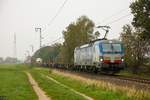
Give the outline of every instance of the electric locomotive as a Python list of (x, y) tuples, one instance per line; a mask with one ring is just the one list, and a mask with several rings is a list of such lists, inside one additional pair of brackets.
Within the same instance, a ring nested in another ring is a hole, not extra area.
[(74, 64), (76, 69), (81, 69), (88, 70), (96, 72), (104, 72), (108, 74), (113, 74), (118, 72), (123, 69), (124, 69), (125, 65), (124, 60), (124, 50), (123, 45), (120, 41), (116, 40), (99, 39), (97, 40), (91, 41), (90, 43), (83, 45), (79, 47), (76, 47), (74, 51)]

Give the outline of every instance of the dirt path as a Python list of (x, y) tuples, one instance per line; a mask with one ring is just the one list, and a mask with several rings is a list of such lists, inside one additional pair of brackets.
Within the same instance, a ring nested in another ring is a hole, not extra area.
[(62, 86), (69, 89), (71, 91), (83, 97), (88, 100), (94, 100), (94, 99), (86, 95), (75, 90), (59, 82), (51, 77), (43, 75), (44, 76), (54, 82), (60, 85), (61, 86)]
[(52, 100), (47, 96), (46, 96), (44, 91), (40, 88), (35, 80), (34, 80), (29, 72), (26, 72), (26, 73), (28, 77), (29, 81), (33, 88), (38, 97), (39, 100)]

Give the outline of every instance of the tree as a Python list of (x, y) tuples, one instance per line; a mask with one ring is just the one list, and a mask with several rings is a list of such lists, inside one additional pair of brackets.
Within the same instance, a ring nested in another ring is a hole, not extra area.
[(150, 0), (137, 0), (130, 5), (130, 6), (132, 13), (134, 16), (133, 21), (132, 23), (134, 27), (141, 30), (142, 31), (140, 35), (139, 33), (140, 37), (140, 38), (145, 39), (150, 39)]
[(5, 61), (4, 62), (8, 64), (17, 63), (18, 62), (17, 58), (10, 57), (6, 57)]
[(42, 58), (43, 61), (46, 62), (48, 61), (53, 62), (55, 61), (60, 51), (61, 44), (57, 43), (56, 44), (49, 46), (44, 47), (35, 52), (35, 53), (32, 58), (32, 59), (41, 58)]
[(123, 28), (123, 32), (121, 34), (121, 39), (124, 44), (125, 48), (125, 59), (129, 67), (130, 67), (134, 70), (131, 70), (136, 73), (139, 67), (143, 65), (144, 65), (145, 61), (146, 61), (145, 59), (145, 55), (149, 52), (147, 47), (149, 46), (149, 42), (145, 40), (141, 40), (139, 36), (139, 34), (141, 34), (139, 30), (137, 30), (133, 31), (133, 28), (129, 25), (125, 25)]
[(92, 40), (93, 38), (94, 40), (93, 31), (94, 25), (93, 21), (91, 21), (88, 17), (84, 16), (81, 16), (81, 17), (77, 19), (77, 21), (70, 24), (69, 25), (69, 26), (65, 28), (67, 29), (63, 31), (64, 40), (65, 40), (63, 44), (62, 52), (64, 53), (65, 61), (65, 63), (73, 63), (73, 56), (75, 47), (82, 45)]
[(0, 57), (0, 63), (3, 63), (3, 59), (4, 58)]

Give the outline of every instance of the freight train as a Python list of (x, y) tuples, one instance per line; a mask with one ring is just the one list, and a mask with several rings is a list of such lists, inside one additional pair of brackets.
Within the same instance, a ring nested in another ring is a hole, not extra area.
[(94, 72), (95, 73), (99, 72), (107, 74), (113, 74), (117, 73), (125, 68), (124, 55), (124, 50), (122, 42), (116, 40), (98, 39), (93, 41), (92, 41), (88, 43), (75, 48), (74, 51), (74, 63), (72, 64), (63, 64), (58, 62), (48, 63), (44, 63), (45, 66), (51, 66), (55, 68), (60, 68), (78, 71)]

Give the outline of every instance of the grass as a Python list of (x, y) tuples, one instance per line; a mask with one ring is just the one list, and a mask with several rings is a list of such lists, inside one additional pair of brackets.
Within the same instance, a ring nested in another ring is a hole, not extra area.
[(38, 69), (37, 71), (40, 73), (42, 73), (49, 76), (62, 83), (74, 89), (91, 97), (95, 99), (96, 100), (138, 100), (138, 98), (130, 96), (127, 96), (126, 93), (122, 92), (124, 91), (118, 90), (113, 91), (111, 88), (113, 88), (111, 84), (109, 87), (109, 84), (104, 83), (103, 85), (107, 86), (106, 85), (108, 86), (106, 87), (101, 86), (96, 84), (98, 83), (94, 83), (90, 84), (91, 81), (87, 80), (88, 81), (84, 80), (80, 81), (76, 78), (78, 77), (74, 78), (73, 76), (68, 77), (64, 75), (56, 73), (53, 73), (53, 71), (50, 75), (48, 72), (48, 70), (44, 69)]
[(23, 71), (22, 68), (18, 68), (21, 66), (15, 65), (0, 65), (0, 96), (6, 96), (6, 100), (37, 100), (37, 96), (36, 95), (32, 89), (32, 88), (29, 82), (28, 83), (28, 79), (27, 77)]
[[(77, 90), (78, 91), (79, 91), (94, 98), (96, 100), (115, 100), (119, 98), (121, 99), (119, 100), (125, 100), (129, 99), (128, 97), (122, 94), (116, 93), (118, 92), (113, 92), (113, 91), (102, 88), (99, 88), (95, 85), (97, 84), (86, 84), (82, 83), (81, 85), (81, 82), (70, 78), (66, 78), (66, 77), (55, 74), (51, 74), (50, 76), (56, 79), (57, 80), (58, 80), (64, 84), (65, 84)], [(71, 84), (68, 83), (73, 83)]]
[[(28, 81), (27, 77), (24, 72), (25, 71), (26, 71), (30, 72), (33, 77), (38, 83), (39, 85), (52, 100), (84, 100), (86, 99), (82, 96), (72, 91), (68, 88), (69, 87), (94, 99), (95, 100), (150, 100), (150, 95), (142, 91), (137, 91), (134, 89), (130, 89), (125, 87), (121, 87), (108, 83), (101, 81), (99, 81), (88, 79), (78, 76), (51, 70), (50, 72), (48, 69), (36, 67), (30, 67), (32, 66), (27, 67), (26, 65), (0, 65), (0, 96), (7, 96), (8, 100), (37, 100), (37, 97)], [(67, 86), (65, 87), (53, 81), (48, 79), (46, 76), (48, 76)]]
[[(119, 98), (119, 100), (150, 100), (150, 93), (140, 90), (138, 92), (136, 89), (132, 88), (130, 88), (118, 86), (105, 82), (88, 79), (90, 80), (85, 79), (87, 78), (83, 78), (75, 75), (72, 75), (64, 73), (63, 74), (59, 72), (54, 72), (52, 76), (56, 77), (57, 79), (63, 76), (65, 80), (68, 79), (69, 79), (69, 81), (65, 84), (69, 83), (70, 79), (71, 81), (75, 81), (73, 83), (75, 83), (76, 80), (79, 85), (80, 83), (80, 86), (82, 86), (81, 83), (83, 84), (83, 93), (84, 91), (86, 95), (86, 92), (87, 92), (87, 94), (92, 96), (93, 95), (98, 95), (93, 98), (98, 99), (107, 100), (111, 99), (109, 100), (117, 100), (115, 99)], [(89, 92), (86, 91), (86, 89), (84, 89), (84, 88), (88, 87), (89, 91)], [(98, 92), (96, 93), (92, 94), (93, 92)], [(61, 82), (65, 82), (67, 81), (63, 81)], [(70, 84), (72, 85), (74, 84)], [(91, 91), (91, 95), (90, 93)], [(103, 93), (104, 91), (104, 95)], [(102, 98), (100, 97), (102, 96)], [(101, 94), (102, 92), (102, 95)]]
[[(79, 89), (79, 86), (78, 88), (79, 84), (81, 89), (82, 86), (84, 88), (80, 90), (82, 91), (86, 94), (91, 96), (93, 95), (95, 99), (100, 100), (98, 99), (107, 100), (115, 100), (119, 98), (119, 100), (150, 100), (150, 93), (146, 92), (141, 90), (142, 91), (137, 91), (136, 89), (132, 88), (123, 87), (114, 85), (106, 82), (98, 81), (89, 79), (88, 81), (87, 79), (74, 75), (72, 75), (64, 73), (63, 74), (59, 72), (54, 72), (53, 75), (50, 76), (53, 77), (57, 78), (57, 79), (62, 77), (63, 78), (58, 80), (61, 80), (59, 81), (66, 82), (65, 84), (66, 84), (73, 86), (73, 87), (77, 85), (76, 84), (78, 84), (75, 88)], [(68, 81), (73, 81), (73, 83), (73, 84), (67, 84), (70, 82)], [(67, 79), (68, 82), (64, 81)], [(76, 82), (78, 83), (74, 84)], [(89, 89), (86, 89), (87, 88)]]
[(54, 100), (85, 100), (84, 98), (77, 94), (76, 94), (68, 89), (68, 88), (63, 87), (56, 83), (48, 79), (44, 76), (43, 76), (38, 72), (40, 71), (31, 70), (33, 71), (30, 71), (35, 80), (36, 80), (41, 88), (45, 91), (48, 96), (49, 96)]

